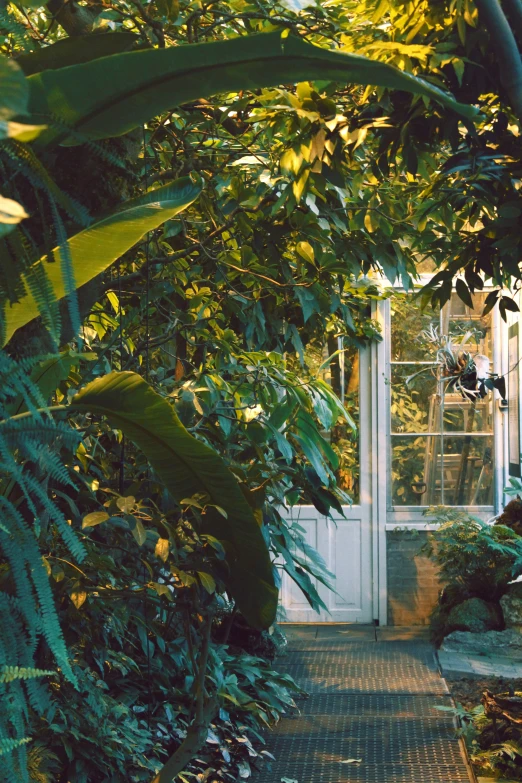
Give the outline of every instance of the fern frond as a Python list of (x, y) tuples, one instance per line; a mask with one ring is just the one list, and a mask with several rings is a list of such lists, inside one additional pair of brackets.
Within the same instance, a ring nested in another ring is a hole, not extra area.
[(51, 337), (53, 344), (53, 348), (58, 348), (60, 342), (61, 324), (61, 320), (59, 308), (54, 289), (49, 280), (45, 267), (42, 261), (38, 261), (27, 270), (25, 277), (25, 281), (28, 289), (35, 301), (44, 325)]
[(26, 680), (39, 677), (55, 675), (57, 673), (51, 670), (45, 670), (29, 667), (11, 666), (5, 665), (0, 667), (0, 683), (8, 683), (17, 680)]
[(29, 180), (33, 186), (43, 192), (48, 198), (52, 198), (74, 222), (84, 227), (88, 226), (93, 221), (87, 209), (73, 198), (59, 188), (42, 163), (37, 157), (31, 147), (23, 143), (11, 140), (10, 144), (6, 144), (3, 149), (19, 169)]
[(0, 737), (0, 757), (13, 752), (17, 748), (30, 742), (32, 738), (26, 737), (18, 739), (4, 738)]
[[(33, 625), (35, 621), (35, 614), (40, 614), (42, 632), (51, 650), (65, 677), (75, 685), (76, 678), (72, 671), (63, 636), (56, 613), (53, 597), (48, 578), (35, 536), (19, 512), (4, 498), (0, 495), (0, 507), (9, 520), (12, 531), (11, 538), (0, 533), (0, 543), (11, 566), (19, 597), (29, 624)], [(27, 579), (27, 571), (29, 571), (38, 601), (37, 609)], [(15, 540), (19, 546), (14, 545)]]
[(60, 258), (60, 264), (71, 323), (72, 331), (76, 335), (80, 332), (81, 323), (77, 290), (74, 272), (73, 261), (66, 233), (53, 198), (51, 203), (54, 216), (58, 243), (58, 251)]

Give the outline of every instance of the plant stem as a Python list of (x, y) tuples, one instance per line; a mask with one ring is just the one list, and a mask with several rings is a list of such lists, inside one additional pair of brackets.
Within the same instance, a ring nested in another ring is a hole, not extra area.
[(519, 50), (522, 45), (522, 0), (503, 0), (503, 5), (507, 12), (511, 26), (519, 40)]
[(479, 16), (483, 26), (488, 30), (492, 46), (495, 52), (500, 72), (500, 77), (514, 112), (521, 121), (522, 119), (522, 59), (512, 30), (498, 0), (476, 0)]
[(64, 405), (55, 405), (49, 407), (37, 409), (36, 411), (28, 411), (18, 414), (11, 416), (7, 419), (0, 420), (0, 425), (4, 426), (8, 423), (32, 417), (36, 414), (42, 414), (68, 410), (68, 406)]
[(178, 774), (182, 771), (200, 749), (205, 741), (207, 736), (208, 727), (216, 713), (218, 706), (218, 696), (209, 697), (208, 701), (205, 697), (205, 679), (209, 653), (212, 622), (212, 614), (207, 617), (196, 680), (196, 713), (195, 720), (189, 728), (186, 737), (180, 746), (168, 760), (160, 771), (150, 783), (173, 783)]

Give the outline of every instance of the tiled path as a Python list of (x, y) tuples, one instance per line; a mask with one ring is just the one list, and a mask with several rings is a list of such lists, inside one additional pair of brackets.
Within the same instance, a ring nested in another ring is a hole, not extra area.
[(299, 713), (282, 721), (270, 737), (267, 748), (276, 756), (277, 762), (255, 779), (255, 783), (470, 783), (471, 779), (460, 742), (455, 738), (455, 729), (452, 717), (434, 706), (449, 706), (451, 702), (445, 682), (439, 675), (433, 648), (416, 630), (392, 629), (357, 626), (287, 626), (285, 630), (289, 639), (288, 655), (277, 660), (277, 669), (289, 672), (310, 695), (298, 702)]

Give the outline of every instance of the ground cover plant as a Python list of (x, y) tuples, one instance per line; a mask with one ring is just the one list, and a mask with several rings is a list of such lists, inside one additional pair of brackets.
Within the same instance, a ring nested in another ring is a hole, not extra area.
[[(96, 5), (51, 0), (47, 5), (0, 3), (0, 242), (2, 337), (0, 364), (0, 566), (1, 656), (0, 779), (8, 781), (223, 781), (248, 778), (265, 755), (259, 729), (276, 721), (291, 702), (297, 686), (244, 646), (268, 650), (282, 568), (301, 587), (313, 607), (322, 606), (315, 583), (331, 579), (298, 525), (289, 523), (281, 508), (308, 501), (324, 513), (350, 501), (335, 477), (353, 487), (353, 416), (304, 353), (326, 334), (328, 364), (335, 379), (338, 344), (351, 351), (380, 335), (368, 312), (371, 301), (383, 294), (368, 273), (382, 270), (408, 285), (427, 249), (439, 265), (452, 259), (429, 293), (441, 304), (456, 271), (466, 269), (460, 296), (481, 285), (477, 272), (493, 277), (503, 312), (515, 305), (499, 291), (512, 273), (517, 247), (517, 95), (511, 84), (497, 88), (498, 63), (475, 6), (423, 5), (410, 14), (407, 4), (300, 6), (265, 3), (119, 2)], [(338, 426), (338, 440), (325, 435)]]
[(475, 773), (479, 776), (521, 780), (521, 766), (520, 762), (522, 750), (520, 726), (501, 717), (495, 722), (485, 714), (485, 708), (482, 702), (485, 692), (493, 694), (512, 694), (516, 698), (522, 695), (522, 680), (500, 677), (451, 679), (448, 683), (453, 697), (457, 705), (455, 712), (462, 726), (461, 732), (467, 746)]

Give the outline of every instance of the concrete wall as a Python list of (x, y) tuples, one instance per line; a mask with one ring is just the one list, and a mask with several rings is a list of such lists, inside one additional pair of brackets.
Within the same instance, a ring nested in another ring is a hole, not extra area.
[(439, 591), (441, 586), (438, 577), (436, 565), (419, 551), (428, 539), (429, 531), (402, 531), (387, 532), (387, 572), (388, 594), (388, 624), (397, 626), (428, 625), (431, 612), (437, 601)]

